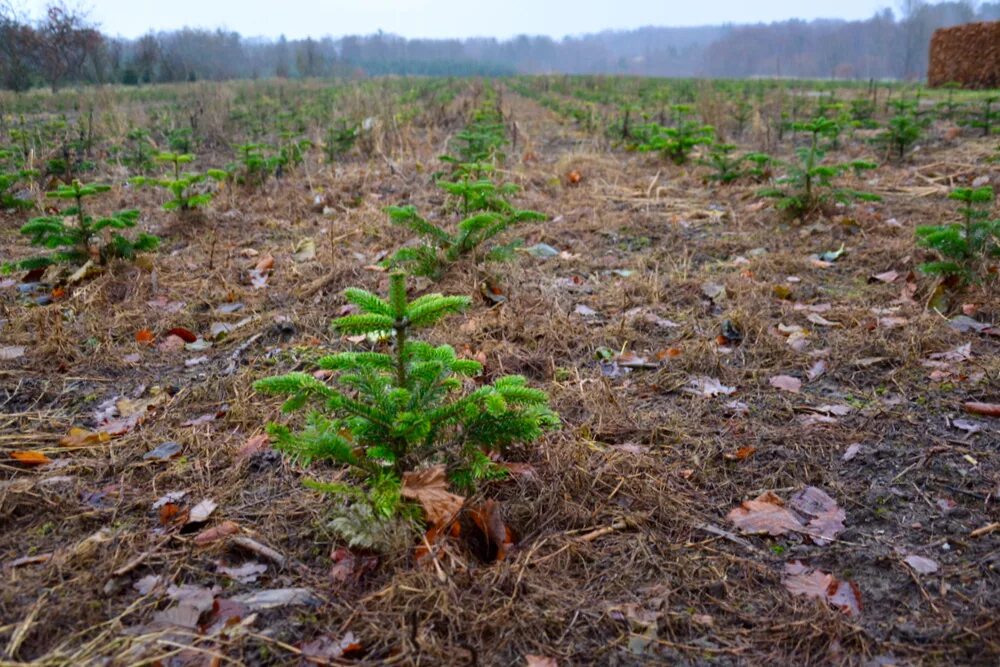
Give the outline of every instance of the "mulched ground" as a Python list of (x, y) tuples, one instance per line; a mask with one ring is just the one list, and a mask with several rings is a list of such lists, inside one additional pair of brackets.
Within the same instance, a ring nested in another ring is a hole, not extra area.
[[(944, 126), (907, 163), (884, 165), (856, 186), (882, 194), (883, 202), (838, 209), (804, 223), (790, 221), (754, 196), (755, 185), (707, 186), (704, 167), (674, 167), (653, 156), (626, 152), (508, 91), (502, 99), (520, 138), (501, 174), (525, 189), (517, 204), (551, 216), (522, 230), (526, 247), (547, 243), (561, 254), (486, 269), (458, 266), (434, 290), (477, 296), (473, 309), (430, 336), (485, 361), (487, 377), (518, 372), (549, 393), (565, 425), (535, 448), (512, 452), (523, 473), (488, 485), (470, 503), (493, 499), (518, 540), (504, 561), (489, 562), (469, 543), (448, 540), (419, 562), (411, 545), (376, 558), (342, 551), (325, 522), (327, 500), (300, 485), (306, 472), (266, 450), (248, 452), (244, 445), (280, 416), (276, 402), (251, 391), (254, 379), (303, 368), (323, 352), (351, 346), (328, 331), (348, 285), (384, 290), (385, 275), (368, 267), (402, 241), (381, 209), (406, 202), (428, 211), (444, 203), (429, 174), (470, 103), (457, 99), (450, 121), (403, 130), (369, 161), (356, 156), (332, 168), (314, 161), (260, 192), (223, 191), (206, 213), (182, 220), (156, 210), (157, 194), (115, 188), (108, 206), (141, 206), (165, 245), (152, 259), (72, 285), (50, 305), (27, 305), (39, 293), (6, 282), (0, 292), (2, 346), (25, 346), (24, 356), (1, 362), (0, 636), (9, 664), (298, 664), (308, 655), (318, 664), (522, 664), (530, 654), (562, 664), (996, 664), (999, 659), (1000, 420), (963, 414), (964, 401), (1000, 402), (1000, 338), (954, 326), (965, 305), (976, 321), (1000, 327), (996, 278), (955, 296), (946, 317), (927, 307), (935, 282), (912, 271), (928, 255), (913, 244), (913, 226), (954, 218), (948, 188), (983, 176), (1000, 185), (1000, 169), (985, 162), (997, 142), (966, 137), (948, 140)], [(727, 517), (738, 505), (770, 491), (786, 500), (809, 486), (824, 490), (846, 514), (844, 531), (824, 545), (795, 532), (773, 537), (743, 535)], [(72, 427), (95, 428), (95, 412), (116, 396), (148, 408), (141, 423), (113, 440), (59, 445)], [(786, 567), (795, 562), (846, 583), (854, 608), (788, 592)], [(207, 340), (220, 322), (232, 328), (205, 350), (160, 350), (169, 330), (180, 326)], [(185, 526), (153, 505), (168, 493), (184, 492), (173, 504), (182, 515), (207, 498), (218, 505), (206, 521)], [(196, 536), (229, 520), (239, 525), (238, 538), (199, 544)], [(26, 254), (11, 216), (3, 221), (3, 256)], [(17, 450), (43, 451), (54, 463), (28, 468), (8, 458)], [(252, 286), (250, 272), (269, 253), (275, 260), (263, 289)], [(267, 567), (253, 582), (224, 570), (250, 561)], [(248, 595), (286, 589), (308, 589), (270, 605)], [(708, 379), (733, 393), (713, 396), (689, 388)], [(777, 375), (802, 381), (795, 393), (771, 385)], [(173, 458), (146, 457), (165, 442), (178, 444)], [(180, 607), (196, 618), (165, 624), (165, 614)], [(315, 258), (294, 257), (304, 238), (314, 241)], [(813, 256), (843, 247), (845, 254), (824, 264)], [(743, 340), (719, 340), (727, 321)], [(142, 328), (156, 336), (151, 346), (135, 340)], [(852, 142), (843, 155), (864, 155), (867, 148)]]

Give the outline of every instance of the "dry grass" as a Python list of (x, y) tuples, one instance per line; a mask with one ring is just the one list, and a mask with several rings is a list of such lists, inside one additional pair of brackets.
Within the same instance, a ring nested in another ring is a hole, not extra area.
[[(562, 664), (801, 664), (995, 664), (999, 656), (997, 532), (973, 539), (970, 532), (997, 520), (1000, 426), (983, 418), (983, 431), (969, 438), (949, 426), (964, 400), (1000, 400), (998, 339), (953, 332), (942, 317), (922, 306), (933, 285), (918, 276), (916, 302), (899, 304), (905, 326), (880, 328), (871, 308), (892, 308), (905, 282), (869, 282), (868, 276), (892, 269), (904, 276), (922, 259), (912, 242), (913, 225), (951, 215), (945, 188), (990, 170), (978, 161), (992, 146), (974, 140), (936, 146), (907, 165), (881, 167), (875, 187), (886, 199), (804, 225), (789, 223), (753, 197), (754, 186), (708, 187), (699, 168), (686, 170), (606, 147), (508, 90), (503, 98), (535, 159), (508, 161), (506, 175), (526, 188), (520, 203), (554, 218), (523, 230), (526, 243), (548, 242), (571, 256), (540, 261), (527, 256), (495, 272), (509, 299), (500, 307), (483, 303), (433, 336), (486, 359), (487, 377), (516, 371), (550, 392), (565, 427), (535, 449), (514, 452), (536, 475), (490, 484), (481, 495), (498, 500), (519, 542), (505, 562), (485, 564), (460, 545), (449, 545), (430, 562), (415, 563), (410, 550), (387, 554), (362, 580), (340, 584), (328, 575), (335, 540), (325, 525), (324, 500), (301, 486), (302, 470), (277, 458), (237, 458), (238, 447), (278, 416), (277, 405), (251, 392), (254, 379), (307, 364), (320, 350), (344, 346), (327, 331), (348, 285), (382, 288), (383, 274), (363, 268), (400, 241), (380, 210), (387, 204), (412, 203), (424, 211), (442, 203), (427, 174), (455, 126), (427, 123), (387, 129), (367, 162), (355, 159), (334, 169), (316, 163), (259, 193), (225, 192), (205, 216), (185, 221), (152, 211), (149, 225), (167, 240), (149, 268), (121, 267), (76, 288), (52, 306), (25, 307), (8, 288), (2, 294), (3, 344), (28, 346), (27, 357), (0, 367), (1, 450), (40, 449), (59, 461), (54, 471), (0, 463), (0, 562), (51, 552), (48, 562), (4, 568), (0, 594), (0, 638), (14, 649), (3, 664), (297, 664), (302, 641), (354, 632), (365, 649), (351, 664), (520, 664), (527, 653), (551, 655)], [(261, 613), (250, 627), (211, 637), (147, 626), (162, 601), (132, 590), (134, 580), (156, 573), (177, 584), (225, 585), (225, 595), (261, 588), (310, 587), (323, 601), (318, 608), (288, 607)], [(182, 489), (219, 503), (212, 524), (228, 518), (289, 559), (255, 584), (233, 584), (215, 572), (218, 559), (240, 560), (237, 549), (195, 547), (192, 534), (162, 531), (151, 503), (164, 493)], [(809, 483), (827, 490), (847, 512), (847, 531), (825, 548), (796, 538), (736, 537), (724, 517), (738, 503), (771, 488), (784, 495)], [(170, 395), (140, 427), (107, 443), (68, 452), (57, 443), (72, 425), (87, 426), (95, 406), (113, 395), (136, 395), (141, 388)], [(796, 558), (857, 583), (866, 607), (859, 618), (786, 592), (781, 583), (782, 564)], [(164, 353), (135, 343), (136, 330), (182, 327), (205, 334), (213, 322), (254, 318), (206, 353)], [(927, 355), (972, 341), (969, 368), (985, 374), (977, 384), (928, 381)], [(606, 378), (594, 355), (601, 347), (648, 356), (675, 347), (660, 368)], [(706, 375), (736, 387), (746, 413), (680, 390), (691, 377)], [(773, 374), (804, 375), (823, 349), (830, 368), (795, 396), (768, 386)], [(996, 282), (971, 288), (964, 297), (985, 321), (1000, 322)], [(276, 268), (265, 290), (249, 287), (247, 249), (274, 254)], [(447, 293), (479, 293), (474, 271), (461, 266), (436, 287)], [(832, 424), (803, 424), (811, 408), (835, 402), (855, 409)], [(932, 556), (943, 568), (934, 576), (916, 576), (901, 561), (906, 552)], [(797, 354), (775, 330), (778, 323), (807, 327), (811, 346)], [(142, 454), (170, 439), (182, 445), (182, 459), (148, 462)], [(714, 342), (725, 319), (737, 325), (745, 339), (728, 353)], [(815, 268), (808, 256), (843, 244), (850, 252), (828, 269)], [(826, 303), (832, 327), (813, 325), (794, 304)], [(155, 211), (153, 193), (116, 192), (117, 202)], [(300, 263), (290, 256), (299, 239), (314, 238), (318, 260)], [(24, 254), (11, 220), (4, 222), (4, 253)], [(629, 311), (646, 309), (680, 326), (661, 328)], [(224, 407), (225, 415), (200, 427), (181, 424)], [(186, 304), (175, 314), (148, 305), (158, 298)], [(228, 317), (213, 309), (234, 300), (245, 307)], [(704, 296), (706, 282), (726, 287), (722, 299)], [(313, 194), (322, 192), (332, 216), (315, 210)], [(97, 545), (79, 546), (102, 528), (110, 531)], [(853, 461), (841, 457), (852, 442), (864, 445)], [(183, 360), (202, 354), (210, 361), (188, 369)], [(584, 176), (578, 187), (563, 178), (572, 168)], [(742, 447), (756, 448), (744, 461), (731, 456)], [(597, 317), (578, 316), (578, 303), (594, 309)], [(787, 300), (775, 297), (775, 284), (791, 290)], [(938, 508), (940, 498), (957, 503), (949, 513)]]

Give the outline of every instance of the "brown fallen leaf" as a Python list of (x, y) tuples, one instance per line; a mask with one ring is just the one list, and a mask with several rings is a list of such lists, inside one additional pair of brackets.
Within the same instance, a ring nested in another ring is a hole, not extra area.
[(161, 341), (157, 347), (159, 351), (171, 353), (184, 350), (185, 343), (182, 337), (174, 335), (168, 335)]
[(835, 536), (845, 529), (846, 513), (839, 507), (834, 499), (817, 487), (809, 486), (793, 495), (790, 500), (789, 506), (801, 515), (807, 518), (806, 530), (816, 544), (822, 545), (832, 541)]
[(972, 402), (967, 402), (963, 404), (963, 408), (967, 413), (993, 417), (1000, 417), (1000, 404), (994, 403)]
[(330, 571), (331, 578), (340, 583), (346, 583), (350, 581), (358, 581), (362, 576), (378, 567), (378, 556), (361, 555), (343, 547), (337, 547), (331, 552), (330, 557), (333, 564)]
[(34, 466), (45, 465), (53, 461), (43, 453), (36, 451), (11, 451), (10, 457), (21, 464), (29, 466)]
[(814, 381), (823, 375), (828, 370), (828, 365), (825, 360), (819, 359), (809, 369), (807, 372), (807, 379), (810, 381)]
[(260, 259), (255, 265), (254, 270), (263, 273), (269, 271), (273, 268), (275, 261), (273, 255), (267, 254)]
[(258, 452), (266, 450), (270, 448), (270, 440), (267, 433), (262, 433), (251, 437), (244, 442), (236, 453), (236, 459), (244, 459), (250, 457)]
[(209, 498), (204, 500), (196, 505), (191, 509), (189, 514), (188, 523), (200, 523), (205, 522), (218, 506), (216, 502)]
[(329, 661), (350, 657), (362, 651), (364, 646), (358, 641), (353, 632), (347, 631), (341, 639), (333, 639), (327, 635), (323, 635), (311, 641), (300, 644), (301, 657), (308, 663), (320, 665), (333, 664)]
[(166, 336), (176, 336), (182, 339), (186, 343), (193, 343), (197, 340), (197, 336), (189, 330), (183, 327), (175, 327), (166, 332)]
[(745, 446), (738, 449), (733, 453), (726, 452), (723, 456), (728, 460), (744, 460), (748, 458), (758, 450), (753, 446)]
[(35, 554), (30, 556), (26, 556), (15, 559), (4, 564), (4, 568), (14, 568), (21, 567), (26, 565), (43, 564), (47, 562), (53, 558), (55, 552), (47, 552), (49, 553)]
[(464, 504), (465, 498), (449, 492), (444, 465), (439, 465), (428, 468), (404, 473), (401, 494), (403, 498), (418, 501), (424, 510), (428, 525), (435, 525), (448, 523), (455, 517)]
[(844, 529), (845, 513), (828, 494), (816, 487), (810, 486), (795, 494), (787, 504), (772, 491), (767, 491), (753, 500), (747, 501), (730, 511), (727, 517), (742, 532), (748, 534), (767, 534), (775, 536), (796, 532), (810, 536), (817, 545), (825, 545)]
[(105, 431), (92, 432), (79, 427), (72, 427), (66, 436), (60, 439), (59, 445), (65, 447), (84, 447), (109, 442), (111, 437), (109, 433)]
[(178, 505), (172, 502), (169, 502), (159, 507), (158, 514), (160, 524), (166, 526), (172, 523), (178, 516), (180, 509)]
[(892, 283), (899, 277), (899, 273), (893, 270), (890, 270), (885, 272), (873, 275), (869, 278), (869, 282), (873, 282)]
[(0, 349), (0, 361), (7, 361), (17, 359), (24, 356), (26, 348), (23, 346), (2, 346)]
[(921, 574), (932, 574), (938, 571), (939, 567), (938, 563), (932, 559), (913, 554), (909, 554), (903, 561), (915, 571)]
[(839, 580), (831, 574), (809, 568), (799, 561), (795, 561), (786, 565), (782, 583), (792, 594), (818, 598), (838, 608), (845, 614), (849, 616), (859, 616), (862, 610), (861, 593), (854, 582)]
[(208, 545), (223, 539), (240, 531), (239, 526), (235, 521), (227, 520), (216, 526), (207, 529), (199, 533), (194, 537), (194, 543), (200, 546)]
[(525, 660), (525, 667), (558, 667), (558, 663), (556, 659), (548, 656), (542, 656), (531, 654), (527, 654), (524, 656)]
[(787, 375), (780, 375), (770, 378), (769, 383), (772, 387), (793, 393), (799, 393), (802, 385), (801, 380)]
[(772, 491), (767, 491), (755, 499), (744, 502), (739, 506), (730, 511), (727, 517), (741, 532), (749, 534), (769, 534), (773, 536), (777, 536), (802, 529), (803, 523), (791, 510), (786, 507), (784, 501)]

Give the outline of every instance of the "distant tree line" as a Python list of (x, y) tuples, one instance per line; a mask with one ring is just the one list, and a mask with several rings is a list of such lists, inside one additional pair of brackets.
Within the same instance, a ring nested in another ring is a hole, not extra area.
[(686, 28), (644, 28), (562, 38), (520, 36), (507, 40), (479, 38), (460, 40), (407, 39), (388, 34), (300, 40), (245, 38), (235, 32), (190, 28), (167, 32), (151, 32), (135, 40), (107, 36), (81, 11), (56, 0), (37, 18), (22, 17), (6, 0), (0, 0), (0, 87), (17, 91), (43, 85), (54, 89), (73, 83), (118, 83), (130, 85), (195, 80), (277, 77), (321, 77), (337, 75), (502, 75), (518, 73), (598, 73), (667, 76), (757, 77), (761, 76), (921, 79), (926, 75), (929, 40), (934, 29), (976, 20), (1000, 20), (1000, 0), (977, 6), (970, 1), (929, 4), (919, 0), (903, 0), (898, 17), (887, 9), (864, 21), (789, 21), (756, 25), (727, 25)]

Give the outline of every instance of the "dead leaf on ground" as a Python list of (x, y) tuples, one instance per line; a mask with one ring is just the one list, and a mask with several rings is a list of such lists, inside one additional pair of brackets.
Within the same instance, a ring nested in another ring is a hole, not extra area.
[(885, 272), (873, 275), (869, 278), (869, 282), (873, 282), (892, 283), (899, 277), (899, 273), (893, 270), (890, 270)]
[(820, 359), (811, 366), (807, 372), (807, 379), (810, 381), (814, 381), (823, 375), (828, 370), (828, 363), (824, 360)]
[(464, 503), (465, 498), (448, 491), (448, 484), (444, 465), (438, 465), (426, 469), (404, 473), (401, 494), (403, 498), (418, 501), (424, 510), (428, 525), (436, 525), (450, 522), (457, 514)]
[(270, 440), (267, 433), (262, 433), (251, 437), (245, 441), (238, 450), (236, 454), (236, 458), (241, 459), (249, 458), (258, 452), (270, 449)]
[(710, 398), (720, 395), (729, 395), (735, 392), (737, 388), (724, 385), (718, 380), (710, 377), (704, 376), (690, 379), (684, 391)]
[(238, 566), (230, 566), (220, 563), (217, 567), (217, 572), (237, 581), (243, 583), (251, 583), (256, 582), (260, 575), (266, 572), (268, 565), (253, 561), (248, 561)]
[(22, 464), (28, 466), (38, 466), (47, 464), (53, 461), (43, 453), (36, 451), (12, 451), (9, 457)]
[(311, 641), (300, 644), (301, 656), (306, 662), (322, 665), (331, 664), (327, 661), (348, 658), (362, 651), (364, 647), (355, 636), (353, 632), (347, 631), (341, 639), (333, 639), (326, 634)]
[(277, 589), (259, 590), (231, 597), (232, 601), (242, 604), (255, 611), (259, 611), (289, 606), (317, 606), (321, 602), (309, 588), (283, 588)]
[(494, 560), (504, 560), (509, 550), (514, 545), (514, 536), (512, 532), (505, 524), (502, 517), (499, 504), (492, 499), (488, 499), (480, 506), (469, 510), (470, 517), (486, 539), (488, 549), (490, 557), (494, 548), (496, 549)]
[(194, 343), (198, 337), (192, 332), (190, 330), (183, 327), (175, 327), (166, 332), (166, 336), (176, 336), (182, 339), (186, 343)]
[(817, 487), (809, 486), (793, 495), (789, 504), (792, 509), (808, 519), (806, 526), (806, 531), (818, 545), (822, 545), (831, 541), (845, 528), (846, 513), (839, 507), (834, 499)]
[(331, 552), (330, 557), (333, 564), (330, 571), (331, 578), (340, 583), (346, 583), (350, 581), (358, 581), (362, 576), (378, 567), (378, 557), (371, 555), (362, 555), (343, 547), (337, 547)]
[(67, 434), (67, 435), (60, 439), (59, 445), (65, 447), (85, 447), (105, 443), (110, 441), (110, 434), (105, 431), (92, 432), (79, 427), (72, 427)]
[(963, 408), (967, 413), (993, 417), (1000, 417), (1000, 404), (994, 403), (972, 402), (967, 402), (963, 404)]
[(791, 393), (799, 393), (802, 385), (801, 380), (788, 375), (779, 375), (770, 378), (769, 383), (771, 386)]
[(785, 572), (782, 582), (788, 591), (796, 595), (803, 595), (820, 599), (839, 609), (848, 616), (859, 616), (862, 610), (862, 605), (860, 591), (854, 582), (839, 580), (831, 574), (809, 568), (799, 561), (795, 561), (786, 565)]
[(194, 543), (200, 546), (204, 546), (221, 540), (240, 531), (239, 526), (235, 521), (227, 520), (216, 526), (207, 529), (199, 533), (194, 537)]
[(800, 531), (804, 525), (798, 516), (785, 506), (785, 501), (771, 491), (767, 491), (755, 499), (743, 502), (740, 506), (731, 510), (727, 517), (741, 532), (749, 534), (768, 534), (774, 536), (784, 535), (789, 532)]
[(558, 667), (558, 663), (556, 659), (548, 656), (542, 656), (531, 654), (527, 654), (524, 656), (525, 660), (525, 667)]
[(938, 571), (939, 567), (937, 562), (929, 558), (923, 557), (918, 555), (910, 554), (904, 560), (904, 562), (920, 574), (932, 574)]
[(0, 361), (10, 361), (24, 356), (26, 348), (23, 346), (0, 346)]
[(830, 496), (817, 487), (809, 486), (792, 496), (788, 504), (773, 491), (767, 491), (755, 499), (747, 501), (730, 511), (727, 517), (744, 534), (766, 534), (777, 536), (793, 531), (810, 536), (817, 545), (826, 544), (844, 529), (845, 513)]
[(207, 520), (217, 507), (217, 503), (210, 499), (205, 499), (193, 507), (190, 511), (188, 523), (201, 523)]

